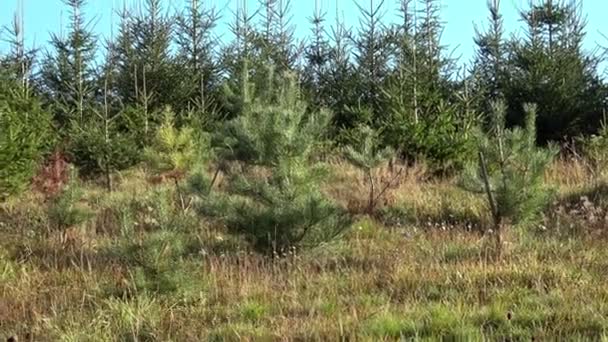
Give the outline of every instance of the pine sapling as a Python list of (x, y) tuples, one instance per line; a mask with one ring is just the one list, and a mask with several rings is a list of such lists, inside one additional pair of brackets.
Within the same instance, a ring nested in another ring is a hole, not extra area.
[(550, 200), (551, 192), (544, 183), (545, 170), (553, 160), (558, 151), (552, 146), (542, 148), (536, 146), (536, 110), (534, 105), (525, 105), (527, 115), (525, 127), (509, 129), (505, 128), (505, 120), (506, 106), (501, 102), (493, 103), (493, 130), (487, 134), (480, 133), (478, 139), (479, 146), (478, 163), (470, 163), (463, 178), (463, 186), (468, 190), (484, 194), (487, 199), (493, 221), (492, 233), (496, 236), (497, 251), (501, 251), (503, 230), (509, 224), (520, 224), (529, 223), (538, 218), (540, 212)]
[(240, 166), (236, 172), (228, 172), (226, 193), (218, 193), (208, 198), (200, 209), (203, 214), (217, 217), (223, 221), (229, 229), (247, 238), (258, 251), (277, 254), (288, 252), (291, 248), (315, 245), (334, 237), (350, 224), (350, 219), (343, 210), (335, 205), (318, 187), (328, 178), (326, 169), (310, 157), (326, 131), (332, 116), (326, 111), (308, 111), (306, 104), (301, 101), (298, 87), (294, 75), (275, 76), (272, 72), (265, 80), (278, 86), (264, 88), (262, 83), (252, 88), (246, 78), (242, 82), (252, 91), (250, 100), (245, 101), (239, 115), (226, 123), (220, 138), (220, 156), (221, 162)]
[(193, 128), (189, 127), (175, 128), (175, 116), (171, 109), (167, 108), (164, 112), (164, 120), (157, 132), (151, 147), (145, 149), (145, 158), (149, 167), (156, 173), (161, 180), (168, 178), (174, 182), (176, 191), (179, 197), (182, 210), (186, 210), (187, 206), (180, 185), (180, 181), (185, 177), (198, 165), (202, 162), (206, 143), (206, 139), (197, 135)]
[(358, 132), (352, 140), (355, 142), (346, 148), (345, 153), (346, 157), (350, 162), (364, 173), (369, 188), (367, 205), (365, 211), (367, 214), (372, 215), (376, 209), (379, 203), (387, 193), (399, 180), (403, 172), (402, 168), (398, 171), (388, 180), (382, 183), (375, 178), (375, 170), (389, 160), (394, 154), (393, 150), (389, 147), (383, 148), (379, 145), (379, 137), (377, 132), (366, 125), (358, 129)]

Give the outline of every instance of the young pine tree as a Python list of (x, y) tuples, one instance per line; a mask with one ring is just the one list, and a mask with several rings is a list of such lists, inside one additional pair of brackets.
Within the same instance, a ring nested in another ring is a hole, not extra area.
[(510, 224), (527, 223), (537, 218), (540, 212), (550, 199), (551, 192), (544, 183), (544, 172), (558, 152), (554, 147), (542, 148), (536, 146), (536, 109), (534, 105), (526, 105), (526, 127), (506, 129), (505, 124), (506, 107), (503, 102), (498, 102), (493, 105), (493, 128), (491, 132), (479, 135), (479, 158), (478, 163), (470, 163), (467, 168), (463, 182), (465, 189), (486, 194), (493, 221), (493, 227), (492, 231), (495, 235), (499, 251), (502, 245), (502, 231)]
[(349, 223), (348, 217), (321, 192), (319, 187), (325, 179), (325, 169), (313, 162), (311, 156), (317, 143), (325, 133), (331, 117), (327, 111), (308, 112), (306, 105), (301, 101), (294, 74), (280, 77), (272, 76), (267, 77), (274, 84), (280, 84), (272, 97), (253, 94), (238, 117), (226, 123), (220, 158), (225, 161), (231, 161), (241, 166), (240, 170), (229, 173), (228, 197), (214, 200), (201, 206), (204, 211), (221, 216), (228, 227), (248, 238), (256, 249), (263, 252), (282, 253), (295, 246), (310, 246), (329, 239), (341, 232)]
[(168, 179), (174, 183), (176, 192), (179, 198), (182, 210), (186, 210), (186, 202), (180, 185), (181, 181), (195, 171), (195, 169), (201, 167), (204, 160), (208, 155), (209, 148), (207, 136), (198, 134), (192, 127), (186, 126), (180, 128), (176, 128), (175, 121), (175, 115), (170, 108), (166, 108), (163, 114), (163, 120), (150, 147), (146, 148), (144, 153), (147, 164), (151, 171), (161, 180)]
[(608, 171), (608, 124), (605, 119), (604, 119), (598, 132), (590, 136), (584, 136), (577, 139), (582, 149), (582, 151), (587, 162), (588, 168), (591, 174), (592, 182), (597, 185), (598, 183), (603, 182)]
[(381, 140), (378, 133), (368, 126), (363, 126), (357, 130), (353, 137), (353, 143), (345, 148), (345, 153), (346, 157), (353, 165), (362, 170), (369, 188), (367, 206), (364, 211), (369, 215), (372, 215), (384, 197), (391, 188), (398, 180), (403, 170), (398, 171), (395, 175), (391, 175), (391, 179), (382, 182), (375, 177), (376, 170), (394, 156), (394, 151), (390, 148), (382, 148), (380, 144)]

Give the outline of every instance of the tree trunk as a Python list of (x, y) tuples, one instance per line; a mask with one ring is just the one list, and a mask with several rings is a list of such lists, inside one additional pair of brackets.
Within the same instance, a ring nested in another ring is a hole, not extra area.
[(177, 177), (173, 177), (176, 189), (176, 191), (180, 200), (180, 203), (182, 211), (184, 211), (186, 210), (185, 201), (183, 196), (181, 192), (181, 190), (179, 186), (179, 182)]
[(371, 170), (367, 170), (367, 174), (368, 180), (370, 184), (370, 190), (369, 197), (368, 201), (367, 214), (371, 215), (373, 213), (375, 205), (375, 186)]
[(496, 239), (496, 246), (499, 253), (501, 252), (502, 246), (501, 228), (502, 224), (502, 219), (498, 209), (496, 201), (494, 195), (492, 191), (490, 182), (487, 170), (487, 166), (483, 152), (479, 151), (479, 162), (484, 184), (485, 189), (489, 205), (491, 210), (494, 223), (493, 229)]
[(105, 178), (106, 188), (108, 192), (112, 192), (113, 191), (113, 187), (110, 168), (109, 163), (106, 163), (105, 172)]

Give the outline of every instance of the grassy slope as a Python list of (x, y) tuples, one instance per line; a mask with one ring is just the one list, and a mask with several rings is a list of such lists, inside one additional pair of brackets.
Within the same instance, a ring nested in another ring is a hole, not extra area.
[[(390, 199), (394, 210), (388, 225), (362, 218), (344, 238), (311, 251), (296, 251), (276, 262), (245, 252), (241, 243), (213, 224), (199, 221), (194, 214), (177, 214), (167, 197), (171, 189), (146, 187), (141, 174), (126, 175), (119, 192), (108, 195), (93, 187), (86, 188), (86, 204), (96, 215), (83, 226), (63, 232), (50, 230), (43, 205), (33, 196), (3, 205), (0, 224), (0, 337), (17, 334), (24, 340), (27, 334), (36, 341), (57, 340), (75, 341), (148, 340), (171, 341), (226, 340), (370, 340), (395, 340), (401, 337), (424, 340), (448, 339), (455, 340), (608, 339), (608, 287), (604, 286), (608, 269), (608, 253), (603, 236), (596, 232), (601, 206), (591, 192), (579, 209), (571, 209), (565, 201), (546, 216), (544, 229), (510, 231), (504, 257), (496, 260), (486, 238), (468, 230), (484, 223), (482, 200), (458, 190), (451, 182), (421, 182), (414, 170)], [(546, 178), (560, 189), (561, 197), (579, 199), (583, 172), (573, 166), (557, 164)], [(357, 207), (356, 199), (364, 196), (354, 171), (340, 164), (340, 178), (327, 190), (350, 207)]]

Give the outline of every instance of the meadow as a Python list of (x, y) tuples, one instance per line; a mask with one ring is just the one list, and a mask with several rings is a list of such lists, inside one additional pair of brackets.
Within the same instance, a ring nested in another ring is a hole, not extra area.
[[(122, 172), (114, 192), (109, 193), (93, 181), (75, 184), (83, 194), (73, 205), (83, 209), (81, 222), (58, 230), (50, 203), (33, 190), (0, 206), (0, 337), (18, 336), (20, 341), (282, 341), (504, 340), (605, 340), (608, 336), (608, 289), (604, 285), (608, 268), (605, 227), (608, 211), (605, 194), (608, 189), (600, 182), (589, 183), (590, 174), (581, 161), (556, 160), (546, 173), (545, 182), (556, 190), (556, 199), (543, 215), (542, 223), (529, 227), (508, 229), (500, 256), (484, 230), (490, 224), (484, 196), (463, 191), (451, 177), (430, 177), (422, 165), (410, 165), (373, 216), (357, 214), (365, 201), (365, 179), (349, 164), (338, 160), (330, 163), (333, 180), (322, 190), (352, 212), (357, 220), (338, 238), (308, 250), (291, 249), (283, 255), (268, 256), (252, 251), (247, 244), (217, 222), (195, 215), (191, 206), (182, 211), (171, 183), (150, 184), (145, 170), (138, 168)], [(377, 172), (391, 173), (387, 166)], [(223, 191), (220, 179), (216, 191)]]
[[(210, 1), (125, 0), (110, 18), (109, 37), (100, 33), (98, 1), (74, 0), (53, 1), (53, 8), (65, 14), (51, 32), (31, 31), (30, 1), (18, 0), (15, 13), (0, 24), (0, 85), (0, 341), (534, 341), (608, 340), (608, 233), (608, 79), (604, 70), (608, 49), (600, 42), (589, 43), (585, 33), (602, 30), (588, 25), (583, 1), (531, 0), (515, 9), (513, 1), (488, 0), (486, 19), (441, 0), (336, 1), (335, 11), (327, 9), (327, 1), (307, 0), (312, 13), (300, 13), (301, 0), (230, 0), (233, 8)], [(453, 42), (444, 42), (445, 10), (466, 12), (476, 33)], [(456, 44), (474, 42), (475, 50), (469, 61), (454, 54)], [(291, 20), (304, 14), (309, 22), (305, 35), (300, 22)], [(459, 1), (457, 6), (473, 6), (473, 1)]]

